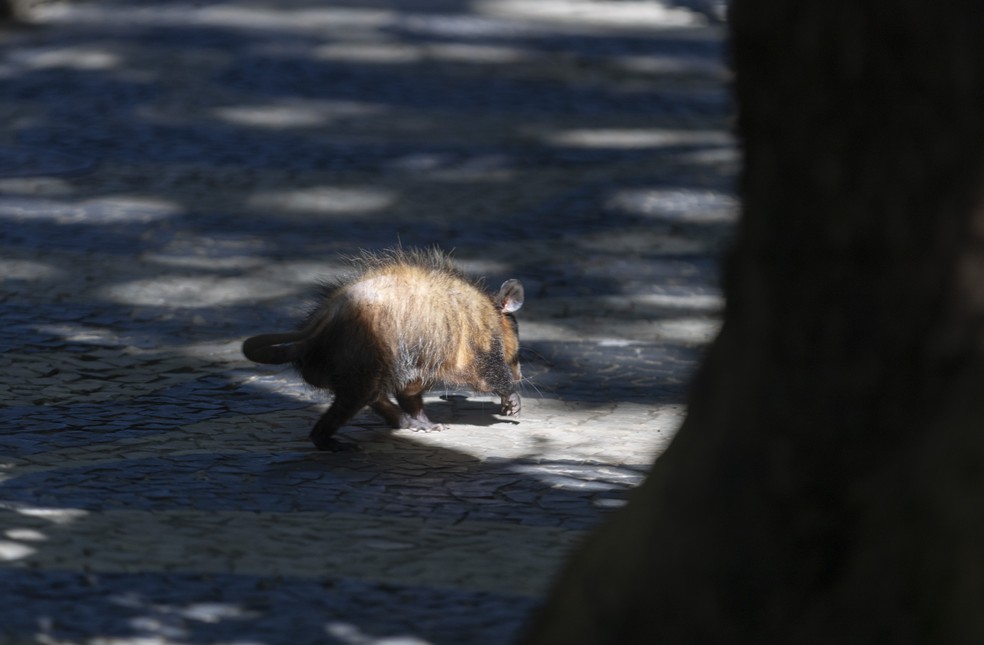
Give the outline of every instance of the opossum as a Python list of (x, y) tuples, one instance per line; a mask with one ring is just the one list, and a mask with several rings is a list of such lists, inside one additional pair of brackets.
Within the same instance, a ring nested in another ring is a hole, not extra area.
[(427, 418), (421, 394), (438, 382), (499, 395), (503, 415), (518, 415), (522, 402), (515, 386), (522, 378), (519, 356), (518, 325), (514, 314), (524, 303), (524, 289), (519, 279), (506, 280), (496, 294), (485, 293), (480, 282), (468, 279), (455, 266), (450, 256), (436, 249), (424, 250), (399, 248), (374, 254), (366, 252), (354, 260), (355, 274), (325, 287), (319, 303), (296, 332), (254, 335), (243, 342), (243, 354), (252, 361), (268, 364), (292, 363), (305, 382), (334, 392), (334, 400), (309, 434), (317, 449), (336, 450), (342, 446), (332, 437), (347, 420), (368, 404), (393, 427), (432, 431), (444, 429)]

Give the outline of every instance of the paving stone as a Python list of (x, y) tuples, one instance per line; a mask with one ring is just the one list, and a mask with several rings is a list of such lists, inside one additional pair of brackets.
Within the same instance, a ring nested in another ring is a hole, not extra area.
[[(729, 242), (737, 209), (722, 28), (692, 10), (658, 11), (660, 3), (610, 3), (604, 16), (579, 0), (446, 3), (427, 1), (360, 3), (76, 0), (40, 6), (35, 29), (0, 29), (3, 132), (0, 151), (0, 308), (5, 325), (0, 344), (0, 554), (0, 642), (501, 643), (511, 642), (572, 547), (623, 503), (679, 428), (691, 375), (721, 315), (717, 255)], [(438, 387), (424, 398), (430, 414), (448, 427), (439, 433), (390, 429), (371, 411), (360, 412), (339, 432), (357, 451), (318, 454), (306, 437), (331, 397), (304, 385), (288, 367), (252, 365), (239, 352), (245, 336), (296, 327), (321, 279), (341, 275), (345, 256), (398, 243), (452, 248), (461, 266), (495, 284), (515, 276), (526, 284), (527, 301), (519, 313), (524, 407), (519, 419), (498, 416), (497, 397)]]

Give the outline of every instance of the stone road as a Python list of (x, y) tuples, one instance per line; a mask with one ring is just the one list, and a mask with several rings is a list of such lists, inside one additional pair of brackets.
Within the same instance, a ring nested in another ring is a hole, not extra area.
[[(209, 2), (81, 1), (43, 5), (34, 27), (0, 30), (0, 320), (0, 643), (507, 643), (514, 637), (570, 549), (637, 485), (680, 421), (688, 378), (718, 322), (717, 256), (733, 229), (735, 158), (721, 29), (695, 13), (639, 0), (266, 0)], [(451, 424), (440, 434), (389, 430), (368, 410), (341, 431), (360, 451), (318, 454), (305, 438), (327, 397), (304, 387), (289, 370), (251, 364), (238, 351), (244, 336), (293, 326), (316, 282), (345, 268), (339, 256), (397, 244), (452, 248), (462, 267), (494, 284), (515, 276), (526, 284), (527, 302), (519, 315), (526, 383), (522, 418), (499, 417), (493, 397), (438, 389), (427, 398), (432, 420)]]

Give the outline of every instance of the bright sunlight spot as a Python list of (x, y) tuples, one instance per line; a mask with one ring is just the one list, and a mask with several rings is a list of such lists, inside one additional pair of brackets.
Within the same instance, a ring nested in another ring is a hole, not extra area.
[(11, 561), (25, 558), (35, 553), (36, 549), (18, 542), (8, 541), (0, 541), (0, 561)]
[(108, 10), (98, 4), (74, 6), (52, 3), (43, 10), (44, 20), (54, 23), (63, 21), (78, 25), (94, 25), (104, 26), (108, 24), (147, 25), (155, 27), (182, 25), (201, 25), (229, 28), (263, 30), (306, 30), (321, 33), (346, 33), (353, 29), (382, 27), (393, 23), (394, 15), (392, 11), (369, 9), (327, 8), (294, 9), (278, 7), (267, 8), (238, 6), (219, 3), (202, 7), (177, 3), (173, 5), (157, 6), (135, 3), (131, 6), (120, 4)]
[(704, 224), (733, 222), (737, 216), (738, 208), (737, 200), (733, 197), (716, 191), (673, 188), (661, 189), (652, 188), (648, 189), (631, 189), (617, 191), (606, 203), (607, 208), (629, 212), (648, 218)]
[(247, 203), (251, 208), (276, 210), (280, 212), (287, 211), (308, 214), (352, 214), (378, 212), (392, 205), (395, 201), (395, 197), (392, 193), (377, 188), (333, 187), (326, 186), (303, 189), (257, 193), (248, 199)]
[(80, 509), (64, 508), (39, 508), (23, 507), (25, 508), (3, 509), (6, 510), (13, 510), (22, 515), (39, 518), (50, 522), (56, 525), (67, 525), (76, 521), (89, 515), (88, 511)]
[(726, 132), (715, 130), (607, 129), (584, 129), (564, 131), (546, 135), (547, 143), (563, 146), (587, 148), (631, 149), (657, 148), (675, 146), (733, 146), (733, 140)]
[(165, 200), (131, 196), (115, 196), (75, 202), (70, 202), (39, 198), (23, 197), (0, 197), (0, 219), (5, 219), (18, 221), (41, 220), (59, 224), (75, 224), (94, 225), (124, 223), (147, 223), (172, 217), (179, 211), (178, 206)]
[(715, 313), (724, 306), (724, 299), (721, 295), (693, 293), (694, 294), (644, 294), (633, 296), (632, 301), (641, 305), (656, 306), (662, 308), (704, 311)]
[(44, 534), (37, 530), (24, 528), (16, 528), (5, 531), (5, 535), (12, 540), (25, 541), (44, 541), (48, 538)]
[(422, 640), (412, 636), (402, 636), (378, 638), (364, 633), (359, 627), (353, 624), (336, 621), (326, 623), (325, 630), (327, 635), (331, 637), (333, 641), (344, 645), (364, 645), (371, 643), (378, 645), (427, 645), (427, 641)]
[(100, 292), (102, 296), (112, 301), (124, 304), (184, 308), (207, 308), (255, 301), (260, 298), (267, 298), (292, 294), (298, 292), (298, 287), (271, 280), (265, 280), (254, 277), (230, 278), (177, 276), (169, 275), (156, 279), (136, 280), (107, 287)]
[(279, 7), (271, 8), (255, 8), (226, 5), (207, 7), (196, 13), (200, 21), (206, 24), (228, 27), (236, 27), (258, 29), (303, 29), (341, 33), (354, 28), (381, 27), (391, 24), (394, 19), (394, 13), (385, 10), (342, 8), (326, 8), (292, 9)]
[(717, 319), (699, 318), (677, 318), (657, 321), (653, 323), (655, 334), (658, 338), (665, 341), (698, 345), (710, 342), (717, 334), (720, 329), (720, 323)]
[(107, 51), (77, 47), (65, 47), (54, 49), (43, 49), (22, 51), (14, 56), (11, 62), (18, 63), (24, 67), (37, 70), (56, 68), (66, 68), (87, 71), (97, 71), (118, 68), (122, 62), (118, 55)]
[(363, 116), (377, 115), (385, 109), (381, 106), (355, 102), (333, 101), (286, 101), (262, 105), (245, 105), (215, 108), (213, 112), (220, 120), (236, 125), (276, 129), (313, 127), (329, 125), (341, 119)]
[(519, 62), (528, 59), (528, 54), (519, 48), (502, 46), (456, 43), (419, 45), (382, 42), (373, 43), (347, 43), (326, 45), (316, 49), (313, 54), (316, 59), (374, 64), (403, 64), (429, 60), (476, 64), (502, 64)]
[(546, 21), (577, 25), (589, 25), (593, 27), (644, 28), (697, 25), (703, 20), (688, 10), (668, 8), (660, 3), (643, 0), (628, 0), (617, 2), (598, 0), (481, 0), (475, 3), (475, 10), (487, 15), (524, 20)]
[(8, 281), (17, 280), (30, 281), (55, 278), (64, 274), (61, 270), (44, 263), (30, 260), (4, 259), (0, 258), (0, 281), (4, 282)]

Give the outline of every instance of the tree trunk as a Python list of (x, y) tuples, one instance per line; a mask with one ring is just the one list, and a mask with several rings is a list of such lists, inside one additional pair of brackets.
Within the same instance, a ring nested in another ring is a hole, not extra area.
[(743, 171), (740, 180), (744, 216), (725, 270), (726, 320), (692, 386), (688, 417), (671, 446), (627, 505), (587, 541), (571, 560), (526, 638), (526, 643), (690, 643), (984, 643), (984, 218), (981, 181), (984, 168), (984, 26), (975, 1), (943, 5), (926, 1), (734, 0), (730, 14)]

